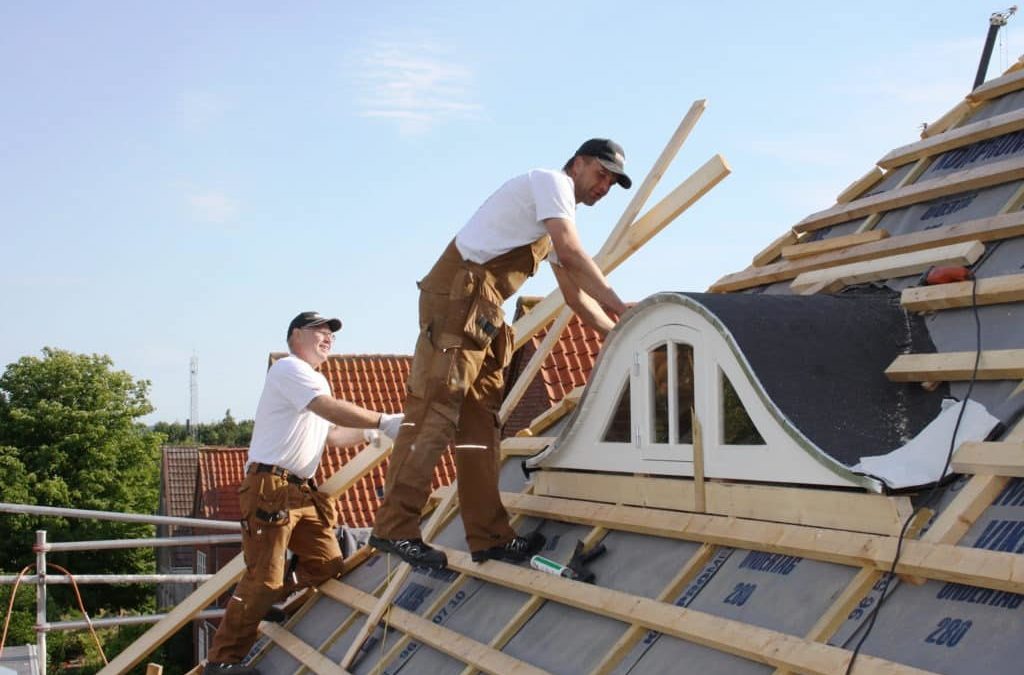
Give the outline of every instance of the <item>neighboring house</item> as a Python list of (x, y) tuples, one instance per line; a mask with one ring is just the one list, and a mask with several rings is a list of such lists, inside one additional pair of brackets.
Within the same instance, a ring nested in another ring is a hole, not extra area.
[[(196, 491), (199, 450), (194, 447), (163, 446), (161, 460), (161, 484), (158, 513), (162, 515), (187, 518), (192, 517)], [(194, 547), (188, 546), (156, 548), (158, 574), (192, 574), (194, 569)], [(164, 611), (175, 606), (191, 593), (193, 587), (183, 584), (160, 584), (157, 588), (157, 603), (159, 611)], [(157, 537), (185, 536), (192, 534), (192, 528), (180, 526), (157, 525)]]

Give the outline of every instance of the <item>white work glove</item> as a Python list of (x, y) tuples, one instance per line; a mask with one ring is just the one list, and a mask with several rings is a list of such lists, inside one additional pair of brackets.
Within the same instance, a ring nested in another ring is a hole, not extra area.
[(362, 429), (365, 442), (379, 447), (380, 443), (381, 433), (376, 429)]
[(399, 433), (402, 424), (404, 420), (404, 413), (392, 414), (382, 413), (378, 427), (379, 431), (388, 437), (392, 440), (396, 439)]

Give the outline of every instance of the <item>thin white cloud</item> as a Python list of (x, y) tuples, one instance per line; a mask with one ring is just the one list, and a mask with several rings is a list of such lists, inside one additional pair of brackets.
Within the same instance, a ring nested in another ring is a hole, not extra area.
[(448, 51), (429, 41), (409, 42), (400, 43), (380, 40), (372, 43), (358, 55), (352, 77), (356, 90), (360, 116), (393, 121), (401, 134), (420, 134), (428, 131), (438, 124), (451, 119), (474, 117), (483, 107), (474, 100), (473, 73), (469, 68), (454, 61)]
[(225, 194), (217, 191), (206, 191), (206, 192), (191, 194), (186, 197), (187, 204), (192, 217), (198, 221), (221, 225), (230, 224), (236, 220), (240, 210), (238, 202)]

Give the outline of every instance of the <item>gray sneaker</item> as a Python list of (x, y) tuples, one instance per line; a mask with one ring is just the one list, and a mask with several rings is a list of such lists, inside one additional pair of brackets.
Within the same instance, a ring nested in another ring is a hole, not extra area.
[(203, 671), (203, 675), (260, 675), (260, 671), (256, 667), (239, 664), (211, 663), (207, 663)]
[(368, 541), (369, 545), (381, 551), (396, 554), (405, 562), (415, 567), (435, 569), (444, 569), (447, 565), (447, 558), (444, 553), (431, 547), (420, 539), (398, 539), (394, 540), (381, 538), (371, 534)]

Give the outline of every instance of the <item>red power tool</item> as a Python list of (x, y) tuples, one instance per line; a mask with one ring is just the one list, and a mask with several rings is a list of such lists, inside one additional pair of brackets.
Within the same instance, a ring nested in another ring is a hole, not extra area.
[(968, 267), (962, 266), (932, 266), (922, 275), (918, 285), (938, 285), (950, 283), (966, 281), (973, 278), (973, 273)]

